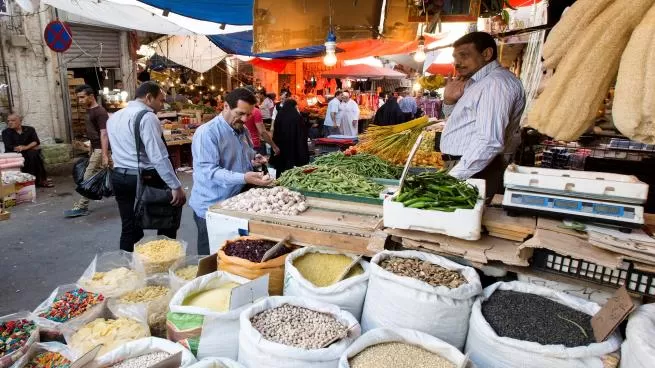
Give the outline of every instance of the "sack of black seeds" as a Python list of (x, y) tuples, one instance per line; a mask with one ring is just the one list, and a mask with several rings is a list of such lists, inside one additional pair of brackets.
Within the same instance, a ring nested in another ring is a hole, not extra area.
[(621, 348), (621, 357), (620, 368), (652, 368), (655, 364), (655, 339), (652, 337), (655, 332), (655, 304), (647, 304), (639, 307), (629, 318), (626, 331), (626, 339)]
[(382, 327), (414, 329), (436, 337), (452, 345), (461, 350), (464, 346), (468, 329), (468, 324), (471, 308), (477, 295), (482, 292), (479, 276), (473, 268), (464, 266), (437, 255), (416, 251), (383, 251), (374, 256), (370, 263), (370, 277), (361, 320), (363, 332)]
[(506, 283), (498, 282), (484, 289), (483, 294), (477, 298), (472, 309), (465, 351), (478, 367), (497, 368), (615, 368), (618, 361), (617, 352), (622, 341), (618, 333), (612, 335), (604, 342), (596, 344), (590, 322), (591, 317), (602, 308), (595, 303), (541, 286), (515, 281)]

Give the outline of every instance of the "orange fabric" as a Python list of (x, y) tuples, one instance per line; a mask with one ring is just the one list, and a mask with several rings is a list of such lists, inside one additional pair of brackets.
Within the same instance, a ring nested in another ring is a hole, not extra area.
[(451, 74), (456, 73), (455, 72), (453, 64), (431, 64), (427, 69), (426, 71), (431, 74), (447, 76)]
[[(406, 42), (381, 39), (343, 42), (337, 42), (337, 48), (343, 50), (343, 52), (337, 52), (337, 58), (340, 60), (349, 60), (363, 58), (369, 56), (381, 56), (412, 53), (416, 51), (418, 44), (417, 40)], [(425, 36), (425, 43), (426, 45), (439, 40), (439, 38)], [(321, 61), (323, 58), (313, 58), (311, 59), (303, 59), (307, 61)]]
[(525, 7), (533, 5), (533, 4), (541, 2), (541, 0), (510, 0), (509, 2), (512, 7)]
[(273, 71), (277, 73), (281, 73), (289, 62), (289, 60), (281, 59), (264, 60), (259, 58), (255, 58), (249, 61), (254, 66), (260, 67), (269, 70)]

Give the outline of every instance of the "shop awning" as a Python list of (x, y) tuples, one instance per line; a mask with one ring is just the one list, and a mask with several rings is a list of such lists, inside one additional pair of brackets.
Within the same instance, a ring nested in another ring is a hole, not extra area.
[(156, 54), (167, 58), (176, 63), (198, 72), (203, 73), (209, 70), (217, 64), (227, 56), (225, 52), (216, 46), (204, 36), (196, 35), (192, 36), (168, 36), (161, 38), (149, 45), (154, 49)]
[(190, 1), (170, 0), (138, 0), (144, 3), (169, 12), (196, 19), (225, 24), (238, 25), (253, 25), (253, 12), (254, 0), (194, 0)]
[(327, 78), (337, 78), (341, 79), (345, 78), (349, 78), (383, 79), (403, 79), (407, 77), (405, 74), (391, 69), (363, 64), (346, 66), (321, 73), (322, 77)]
[(273, 71), (277, 73), (281, 73), (289, 62), (288, 60), (278, 59), (266, 60), (259, 58), (255, 58), (249, 61), (253, 66), (262, 68)]
[(286, 59), (309, 58), (322, 55), (325, 51), (324, 45), (274, 52), (254, 55), (252, 51), (253, 39), (253, 35), (252, 31), (245, 31), (228, 34), (214, 35), (207, 36), (212, 42), (224, 51), (229, 54), (248, 56), (254, 56), (275, 59)]

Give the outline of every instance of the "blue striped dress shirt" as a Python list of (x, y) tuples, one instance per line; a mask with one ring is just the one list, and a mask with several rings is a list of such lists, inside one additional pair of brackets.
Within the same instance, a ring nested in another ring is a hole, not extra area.
[(208, 208), (220, 201), (240, 193), (245, 184), (245, 173), (253, 170), (251, 161), (255, 154), (247, 129), (243, 128), (241, 132), (236, 132), (220, 114), (219, 116), (204, 124), (196, 130), (192, 142), (193, 168), (193, 188), (189, 204), (197, 216), (204, 218)]
[(448, 119), (441, 138), (440, 149), (443, 153), (462, 157), (458, 164), (453, 167), (449, 174), (459, 178), (466, 179), (481, 171), (498, 155), (503, 153), (506, 146), (512, 146), (509, 141), (516, 133), (520, 127), (520, 119), (525, 106), (525, 94), (521, 81), (512, 73), (503, 67), (496, 61), (492, 61), (473, 75), (465, 87), (464, 94), (455, 105), (443, 104), (443, 110)]

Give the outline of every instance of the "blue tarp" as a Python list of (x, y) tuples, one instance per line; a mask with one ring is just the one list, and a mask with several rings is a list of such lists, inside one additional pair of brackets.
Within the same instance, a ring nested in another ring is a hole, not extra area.
[(253, 12), (254, 0), (192, 0), (188, 1), (172, 0), (138, 0), (146, 4), (184, 16), (200, 20), (233, 25), (253, 25)]
[(253, 42), (253, 35), (252, 31), (244, 31), (229, 34), (213, 35), (207, 36), (212, 42), (225, 52), (229, 54), (248, 56), (252, 56), (275, 59), (283, 59), (308, 58), (320, 56), (325, 53), (325, 49), (324, 45), (307, 47), (303, 48), (259, 54), (253, 54), (252, 50)]

